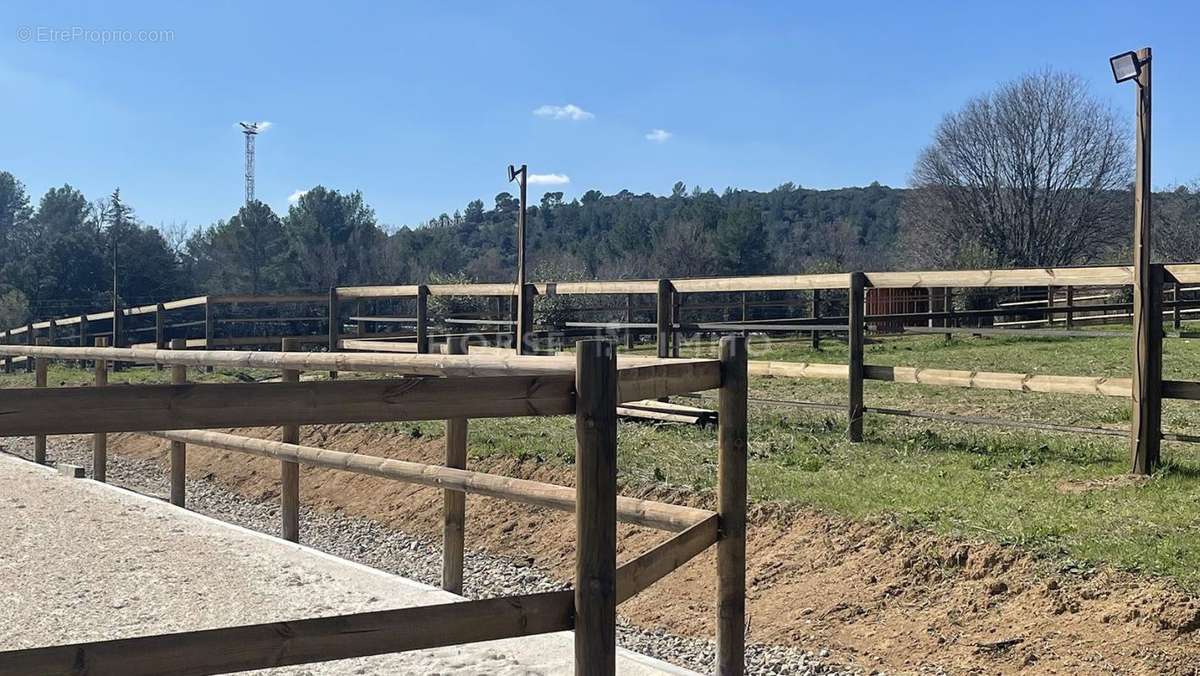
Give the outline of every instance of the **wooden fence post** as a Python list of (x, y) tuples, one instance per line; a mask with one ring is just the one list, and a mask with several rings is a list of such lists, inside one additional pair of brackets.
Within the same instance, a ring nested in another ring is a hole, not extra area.
[(533, 312), (533, 298), (536, 287), (532, 284), (526, 284), (518, 291), (521, 295), (518, 304), (517, 348), (516, 355), (534, 354), (535, 352), (532, 342)]
[[(744, 324), (748, 322), (749, 313), (748, 294), (744, 290), (741, 294), (740, 304), (741, 316), (741, 320)], [(749, 336), (749, 331), (744, 329), (741, 334), (744, 338)]]
[(615, 346), (606, 340), (593, 339), (576, 342), (576, 520), (577, 540), (574, 595), (575, 599), (575, 673), (579, 676), (611, 675), (615, 673), (615, 632), (616, 610), (615, 580), (616, 558), (616, 454), (617, 444), (616, 389), (617, 379)]
[[(215, 312), (211, 300), (206, 297), (204, 306), (205, 316), (205, 324), (204, 328), (205, 334), (205, 350), (213, 350), (215, 347), (214, 343), (215, 333)], [(206, 366), (205, 371), (211, 374), (214, 370), (212, 366)]]
[[(955, 323), (953, 317), (953, 307), (952, 290), (950, 286), (943, 288), (943, 309), (947, 316), (943, 321), (943, 326), (949, 328), (954, 327)], [(949, 342), (952, 338), (952, 333), (945, 333), (944, 339)]]
[[(329, 291), (328, 312), (328, 346), (327, 350), (331, 354), (339, 351), (339, 342), (341, 327), (340, 305), (337, 287), (330, 287)], [(329, 379), (337, 379), (337, 371), (329, 371)]]
[[(504, 297), (499, 295), (494, 297), (494, 319), (499, 320), (505, 320), (505, 316)], [(503, 339), (499, 333), (484, 344), (503, 346)], [(497, 327), (498, 333), (501, 329)]]
[(364, 316), (365, 306), (363, 299), (360, 298), (355, 300), (354, 307), (354, 314), (356, 318), (354, 324), (355, 337), (362, 338), (366, 336), (366, 328), (365, 321), (361, 318)]
[[(934, 288), (931, 287), (927, 289), (927, 308), (928, 314), (933, 315), (935, 311), (934, 295)], [(935, 321), (931, 316), (927, 321), (927, 327), (932, 329), (935, 325)]]
[(1136, 332), (1135, 357), (1132, 385), (1131, 449), (1132, 457), (1132, 472), (1136, 474), (1151, 474), (1159, 460), (1161, 441), (1162, 351), (1163, 330), (1162, 303), (1165, 270), (1161, 264), (1151, 264), (1146, 271), (1148, 275), (1145, 286), (1135, 283), (1134, 324)]
[[(444, 490), (442, 589), (461, 595), (463, 591), (465, 512), (465, 493), (460, 491)], [(465, 417), (446, 420), (445, 435), (445, 466), (465, 470), (467, 459), (468, 421)], [(447, 355), (463, 355), (468, 353), (467, 337), (463, 336), (453, 336), (447, 342)]]
[(725, 336), (720, 341), (721, 383), (719, 394), (718, 504), (719, 524), (717, 547), (717, 673), (723, 676), (741, 676), (744, 672), (745, 640), (745, 562), (746, 540), (748, 411), (747, 342), (742, 336)]
[[(161, 303), (157, 303), (155, 313), (155, 341), (156, 349), (161, 350), (166, 349), (165, 320), (165, 306)], [(161, 372), (164, 368), (161, 363), (156, 365), (156, 370)]]
[[(128, 323), (123, 307), (118, 306), (114, 307), (112, 325), (112, 336), (110, 344), (114, 347), (129, 347), (127, 327)], [(112, 369), (116, 370), (124, 368), (123, 363), (118, 361), (112, 361)]]
[[(47, 365), (48, 359), (44, 357), (37, 357), (32, 360), (35, 365), (35, 387), (39, 388), (43, 388), (47, 387)], [(46, 435), (34, 435), (34, 461), (40, 464), (45, 464), (46, 460)], [(36, 341), (38, 345), (46, 345), (48, 342), (48, 338), (41, 338)]]
[(515, 294), (508, 297), (509, 303), (508, 313), (509, 319), (512, 323), (512, 332), (510, 337), (512, 342), (512, 348), (515, 354), (519, 354), (518, 349), (518, 345), (520, 341), (520, 321), (518, 312), (519, 306), (518, 295)]
[(47, 335), (47, 341), (45, 344), (49, 346), (54, 346), (57, 339), (57, 322), (53, 319), (48, 320)]
[[(280, 470), (281, 533), (284, 539), (294, 542), (299, 542), (299, 511), (300, 505), (299, 490), (300, 468), (298, 463), (281, 459)], [(283, 425), (282, 429), (281, 442), (299, 445), (300, 439), (300, 428), (296, 425)], [(299, 351), (299, 340), (295, 338), (283, 338), (281, 342), (281, 352)], [(281, 380), (286, 383), (296, 383), (300, 381), (300, 370), (283, 369)]]
[(429, 291), (427, 285), (419, 285), (416, 301), (416, 333), (417, 351), (422, 354), (430, 352), (428, 332), (428, 303)]
[(849, 377), (849, 408), (848, 437), (851, 442), (861, 442), (863, 437), (863, 420), (864, 338), (864, 311), (866, 275), (862, 272), (851, 272), (849, 283), (848, 315)]
[[(170, 502), (182, 508), (185, 504), (186, 458), (186, 443), (172, 441), (170, 447)], [(171, 383), (177, 385), (187, 383), (187, 366), (176, 365), (171, 367)], [(170, 344), (170, 350), (186, 350), (187, 346), (185, 339), (173, 339)]]
[(682, 335), (682, 329), (678, 327), (682, 324), (681, 317), (682, 294), (675, 290), (671, 295), (672, 299), (671, 308), (671, 357), (676, 358), (680, 357), (680, 346)]
[[(812, 318), (818, 322), (821, 318), (821, 304), (822, 290), (818, 289), (814, 289), (812, 293)], [(811, 348), (814, 350), (820, 350), (820, 331), (815, 329), (811, 333)]]
[[(26, 345), (31, 346), (35, 345), (34, 330), (33, 322), (28, 322), (26, 328), (25, 339)], [(34, 359), (27, 356), (25, 360), (25, 368), (27, 373), (34, 371)]]
[(1074, 295), (1074, 285), (1067, 285), (1065, 288), (1065, 302), (1066, 306), (1065, 319), (1065, 325), (1067, 330), (1074, 329), (1074, 304), (1075, 300)]
[[(13, 373), (13, 365), (11, 356), (4, 356), (4, 371), (7, 375)], [(11, 344), (11, 330), (7, 330), (4, 332), (3, 343), (6, 344)]]
[[(97, 481), (106, 482), (107, 452), (107, 433), (100, 432), (93, 434), (92, 450), (93, 454), (93, 478)], [(106, 360), (96, 359), (94, 363), (94, 386), (99, 387), (108, 386), (108, 364)], [(107, 347), (110, 341), (104, 337), (95, 337), (94, 342), (96, 347)]]
[(659, 279), (657, 291), (657, 358), (668, 358), (670, 354), (672, 307), (673, 285), (669, 279)]
[[(625, 305), (625, 320), (626, 324), (632, 324), (634, 319), (634, 298), (633, 294), (626, 294)], [(624, 344), (627, 350), (634, 348), (634, 332), (632, 328), (627, 326), (624, 335)]]
[[(87, 313), (79, 315), (79, 347), (88, 347), (91, 342), (91, 338), (89, 334), (89, 323)], [(87, 360), (79, 360), (79, 367), (82, 369), (87, 367)]]
[(1181, 285), (1179, 282), (1173, 282), (1173, 328), (1178, 331), (1182, 328)]

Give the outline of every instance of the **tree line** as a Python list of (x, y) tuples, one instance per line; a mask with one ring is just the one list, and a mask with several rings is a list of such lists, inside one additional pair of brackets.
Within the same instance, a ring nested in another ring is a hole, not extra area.
[[(1131, 152), (1127, 125), (1089, 95), (1078, 77), (1049, 71), (1025, 76), (974, 99), (944, 118), (914, 165), (911, 188), (871, 186), (815, 191), (787, 182), (770, 191), (704, 189), (677, 181), (668, 195), (587, 192), (568, 202), (561, 192), (547, 192), (528, 209), (528, 255), (532, 279), (644, 278), (893, 269), (1048, 266), (1128, 261), (1132, 202), (1129, 188)], [(118, 191), (92, 202), (70, 185), (49, 189), (34, 206), (20, 180), (0, 170), (0, 319), (6, 327), (34, 318), (69, 315), (110, 306), (114, 300), (125, 306), (196, 294), (324, 291), (333, 285), (513, 280), (515, 274), (517, 198), (505, 191), (496, 195), (489, 206), (479, 199), (420, 225), (395, 227), (380, 223), (363, 194), (315, 186), (279, 214), (262, 201), (246, 204), (228, 218), (190, 232), (144, 225)], [(1155, 245), (1161, 260), (1200, 260), (1200, 191), (1182, 185), (1154, 194)]]
[[(29, 317), (64, 316), (111, 306), (115, 265), (119, 303), (127, 306), (194, 294), (322, 292), (335, 285), (412, 283), (443, 280), (506, 281), (515, 277), (517, 199), (501, 191), (488, 207), (474, 199), (462, 209), (415, 226), (390, 227), (380, 223), (361, 192), (345, 193), (318, 185), (307, 191), (282, 216), (262, 201), (244, 205), (230, 217), (183, 235), (170, 228), (155, 228), (142, 223), (118, 191), (94, 203), (70, 185), (49, 189), (34, 209), (22, 184), (9, 173), (0, 171), (0, 296), (11, 325)], [(570, 202), (554, 191), (528, 207), (528, 257), (532, 279), (564, 279), (755, 274), (837, 269), (883, 261), (896, 236), (901, 190), (877, 185), (820, 192), (786, 184), (766, 193), (727, 189), (723, 194), (677, 183), (669, 196), (623, 192), (606, 196), (593, 190)]]

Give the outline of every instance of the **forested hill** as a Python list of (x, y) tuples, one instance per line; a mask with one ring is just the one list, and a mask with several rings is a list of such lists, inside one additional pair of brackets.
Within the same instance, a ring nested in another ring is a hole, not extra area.
[[(49, 189), (36, 203), (13, 175), (0, 170), (0, 326), (14, 326), (33, 318), (60, 317), (110, 306), (115, 280), (120, 304), (137, 305), (202, 293), (322, 292), (335, 285), (514, 280), (518, 202), (509, 192), (497, 194), (488, 209), (480, 199), (419, 226), (391, 227), (379, 223), (366, 195), (317, 186), (301, 194), (284, 215), (257, 201), (232, 211), (231, 217), (198, 229), (157, 228), (144, 224), (117, 191), (93, 203), (71, 185)], [(528, 209), (528, 250), (531, 281), (802, 273), (913, 267), (1003, 267), (1062, 264), (1062, 257), (1038, 250), (1025, 259), (1009, 248), (1009, 237), (983, 238), (968, 216), (912, 207), (920, 193), (873, 184), (859, 189), (809, 190), (786, 184), (767, 192), (730, 189), (721, 194), (676, 184), (670, 195), (602, 194), (594, 189), (567, 203), (559, 192), (547, 193)], [(1155, 231), (1159, 255), (1175, 261), (1200, 259), (1200, 192), (1184, 187), (1155, 195)], [(1093, 237), (1067, 263), (1128, 259), (1108, 239)], [(1095, 198), (1115, 202), (1120, 213), (1111, 220), (1118, 231), (1132, 207), (1127, 191)], [(940, 238), (932, 237), (930, 223), (948, 223)], [(1052, 232), (1057, 226), (1049, 220), (1040, 229)]]
[[(868, 187), (818, 191), (785, 184), (770, 192), (691, 190), (679, 182), (668, 197), (624, 191), (612, 196), (590, 190), (577, 200), (564, 203), (561, 193), (549, 192), (528, 212), (528, 249), (532, 278), (594, 277), (599, 278), (759, 274), (844, 269), (867, 264), (881, 268), (897, 237), (899, 204), (905, 191), (874, 184)], [(469, 204), (464, 211), (444, 215), (420, 227), (404, 227), (389, 237), (390, 273), (408, 282), (456, 272), (479, 281), (511, 279), (514, 267), (517, 202), (510, 193), (500, 193), (489, 210), (479, 200)]]
[[(283, 215), (259, 201), (231, 211), (231, 217), (198, 229), (158, 228), (144, 224), (117, 190), (94, 203), (70, 185), (50, 189), (35, 201), (14, 175), (0, 170), (0, 317), (6, 325), (111, 306), (114, 280), (122, 305), (144, 304), (199, 293), (264, 293), (326, 290), (333, 285), (415, 283), (440, 280), (503, 281), (515, 279), (517, 200), (506, 191), (495, 196), (490, 209), (480, 200), (416, 227), (392, 227), (379, 223), (366, 195), (316, 186), (300, 195)], [(904, 191), (876, 185), (818, 192), (786, 184), (768, 192), (690, 189), (678, 182), (669, 196), (623, 192), (607, 196), (593, 190), (567, 203), (560, 192), (546, 193), (528, 212), (530, 280), (757, 274), (887, 267), (885, 255), (897, 239), (899, 205)]]

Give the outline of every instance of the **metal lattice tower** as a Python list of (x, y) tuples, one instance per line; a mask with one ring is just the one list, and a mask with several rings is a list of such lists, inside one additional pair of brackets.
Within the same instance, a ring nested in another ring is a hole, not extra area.
[(255, 146), (255, 138), (258, 132), (259, 124), (242, 122), (240, 125), (245, 136), (245, 201), (247, 205), (253, 202), (255, 198), (255, 166), (254, 162)]

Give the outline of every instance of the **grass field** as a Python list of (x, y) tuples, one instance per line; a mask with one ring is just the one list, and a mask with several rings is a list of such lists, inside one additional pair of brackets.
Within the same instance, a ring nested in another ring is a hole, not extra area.
[[(1188, 590), (1200, 589), (1200, 446), (1164, 442), (1164, 466), (1147, 482), (1128, 481), (1129, 456), (1126, 438), (1026, 431), (984, 426), (867, 415), (864, 444), (845, 442), (845, 415), (751, 403), (750, 493), (757, 501), (778, 501), (854, 517), (884, 517), (942, 532), (1020, 545), (1047, 557), (1048, 566), (1084, 567), (1103, 562), (1123, 569), (1172, 577)], [(1129, 338), (1017, 339), (922, 336), (892, 338), (866, 346), (866, 362), (876, 364), (1078, 375), (1128, 376), (1130, 344)], [(867, 381), (866, 405), (1087, 426), (1127, 427), (1130, 404), (1118, 398), (971, 390)], [(714, 486), (715, 436), (711, 429), (621, 422), (620, 464), (623, 481), (634, 486), (655, 483), (704, 490)], [(569, 419), (473, 420), (470, 450), (475, 458), (501, 453), (553, 464), (570, 464), (573, 458), (574, 432)], [(845, 403), (846, 383), (834, 381), (751, 378), (751, 397)], [(806, 341), (768, 342), (752, 338), (752, 359), (845, 363), (845, 345), (829, 339), (818, 353), (810, 350)], [(1200, 379), (1200, 341), (1169, 339), (1165, 343), (1164, 371), (1166, 378)], [(1166, 431), (1200, 433), (1190, 402), (1168, 402), (1163, 416)], [(112, 382), (162, 382), (168, 373), (140, 367), (112, 375)], [(90, 372), (54, 366), (49, 373), (51, 385), (89, 382)], [(392, 423), (398, 433), (440, 436), (441, 423)], [(193, 373), (195, 380), (231, 381), (234, 373)], [(716, 347), (711, 343), (685, 348), (684, 353), (711, 357)], [(3, 386), (29, 386), (30, 375), (4, 376)]]

